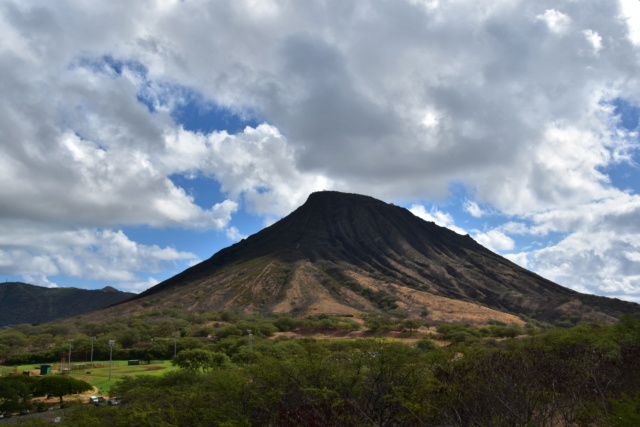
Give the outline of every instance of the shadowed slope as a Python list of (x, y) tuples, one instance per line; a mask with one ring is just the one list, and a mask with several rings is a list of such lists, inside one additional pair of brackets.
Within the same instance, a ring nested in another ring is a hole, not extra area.
[(118, 291), (114, 288), (108, 287), (98, 290), (91, 290), (72, 288), (46, 288), (18, 282), (0, 283), (0, 326), (13, 325), (27, 323), (36, 324), (49, 322), (59, 318), (74, 316), (97, 310), (128, 299), (135, 294)]

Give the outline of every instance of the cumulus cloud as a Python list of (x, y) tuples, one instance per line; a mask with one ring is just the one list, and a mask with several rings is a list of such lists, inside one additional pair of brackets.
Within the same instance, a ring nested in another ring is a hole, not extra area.
[(521, 253), (515, 253), (507, 254), (503, 255), (503, 256), (516, 264), (520, 265), (521, 267), (529, 269), (530, 268), (528, 262), (528, 253), (524, 252), (519, 252)]
[(640, 242), (640, 226), (636, 220), (640, 214), (640, 199), (634, 195), (621, 193), (616, 197), (584, 204), (574, 208), (538, 214), (533, 217), (534, 225), (527, 231), (534, 235), (544, 235), (554, 232), (559, 232), (565, 235), (559, 242), (540, 249), (530, 251), (526, 255), (527, 261), (523, 263), (548, 278), (566, 286), (585, 292), (602, 294), (634, 300), (640, 300)]
[(628, 37), (631, 41), (637, 45), (640, 45), (640, 26), (636, 24), (640, 21), (640, 3), (636, 1), (632, 0), (621, 0), (621, 17), (626, 21), (627, 25), (627, 33)]
[(553, 33), (558, 34), (563, 34), (568, 30), (571, 23), (571, 18), (563, 13), (557, 10), (553, 9), (547, 9), (544, 13), (536, 16), (536, 18), (546, 23), (549, 28)]
[(470, 214), (474, 217), (478, 218), (483, 216), (485, 213), (479, 206), (476, 202), (468, 200), (464, 203), (464, 209)]
[[(225, 171), (223, 186), (232, 196), (243, 190), (250, 207), (260, 214), (286, 211), (298, 197), (283, 197), (276, 180), (302, 174), (315, 183), (300, 188), (316, 188), (329, 184), (387, 198), (436, 197), (444, 195), (452, 179), (474, 188), (479, 199), (516, 213), (564, 202), (579, 187), (588, 189), (584, 197), (595, 197), (607, 188), (597, 168), (608, 163), (611, 146), (610, 112), (602, 111), (605, 102), (636, 85), (637, 74), (627, 59), (634, 56), (634, 46), (619, 37), (628, 26), (616, 2), (596, 2), (587, 14), (574, 2), (473, 3), (474, 13), (465, 13), (466, 2), (431, 3), (426, 7), (419, 2), (379, 2), (348, 4), (309, 2), (304, 8), (291, 4), (272, 4), (266, 9), (247, 1), (203, 4), (197, 13), (191, 3), (177, 2), (132, 7), (115, 4), (98, 6), (70, 1), (65, 9), (4, 3), (3, 16), (8, 40), (17, 40), (6, 51), (4, 57), (17, 63), (4, 69), (11, 106), (5, 127), (29, 149), (24, 158), (6, 148), (6, 174), (51, 180), (50, 194), (62, 194), (55, 184), (68, 184), (69, 204), (90, 218), (100, 218), (98, 201), (78, 201), (91, 188), (106, 208), (103, 220), (133, 220), (123, 213), (141, 208), (136, 218), (145, 224), (198, 223), (209, 215), (166, 179), (169, 170), (160, 169), (168, 135), (178, 132), (169, 114), (183, 96), (169, 82), (179, 82), (218, 104), (240, 112), (250, 107), (269, 120), (273, 139), (286, 134), (285, 174), (275, 174), (276, 183), (259, 176), (240, 187), (236, 168), (251, 167), (263, 152), (236, 158), (233, 172)], [(560, 169), (573, 177), (568, 181), (556, 177), (549, 145), (559, 154), (571, 153), (576, 160)], [(26, 185), (21, 200), (36, 201), (47, 195)], [(139, 206), (122, 206), (121, 200), (131, 200), (125, 188), (141, 196)], [(602, 47), (602, 39), (621, 39), (611, 49)], [(154, 99), (152, 114), (137, 98)], [(598, 57), (577, 57), (588, 49), (600, 51)], [(92, 30), (86, 24), (92, 17), (102, 25)], [(69, 210), (60, 209), (50, 214), (63, 217)], [(587, 149), (573, 149), (587, 139)], [(73, 15), (85, 16), (84, 20), (70, 20)], [(197, 162), (184, 167), (197, 169)]]
[[(88, 117), (83, 117), (76, 130), (55, 128), (63, 117), (51, 117), (34, 124), (34, 118), (24, 117), (4, 124), (7, 131), (0, 149), (0, 178), (13, 183), (0, 189), (0, 199), (8, 201), (0, 216), (7, 219), (17, 218), (60, 223), (83, 224), (89, 226), (109, 226), (146, 224), (156, 226), (179, 226), (221, 229), (228, 223), (230, 213), (237, 207), (234, 202), (226, 201), (210, 210), (201, 209), (183, 189), (175, 186), (168, 177), (171, 171), (164, 169), (158, 159), (163, 150), (161, 126), (151, 136), (136, 135), (136, 126), (127, 127), (125, 118), (117, 126), (124, 129), (114, 129), (106, 122), (110, 120), (119, 121), (107, 112), (98, 111), (92, 113), (106, 118), (93, 128), (87, 122), (98, 119), (87, 112)], [(41, 115), (51, 114), (54, 106), (49, 102), (37, 100), (36, 105), (21, 105), (26, 110), (49, 109)], [(125, 106), (129, 103), (138, 102), (134, 99), (115, 103)], [(154, 142), (155, 148), (144, 145)], [(103, 95), (96, 92), (95, 97), (99, 98)], [(40, 111), (30, 111), (39, 116)], [(145, 109), (141, 105), (135, 108)]]
[[(622, 130), (613, 104), (618, 99), (639, 107), (637, 2), (593, 0), (586, 7), (578, 1), (461, 1), (266, 2), (243, 0), (228, 2), (61, 2), (5, 0), (0, 6), (0, 177), (7, 185), (0, 186), (0, 220), (4, 225), (21, 222), (27, 246), (0, 245), (0, 264), (5, 269), (45, 277), (61, 273), (141, 284), (135, 273), (144, 259), (152, 270), (168, 260), (186, 259), (191, 255), (130, 241), (119, 228), (139, 225), (220, 230), (232, 239), (242, 236), (231, 223), (237, 210), (246, 210), (270, 222), (298, 206), (312, 190), (333, 189), (364, 193), (390, 200), (443, 200), (454, 182), (474, 195), (464, 208), (474, 217), (483, 216), (482, 206), (513, 218), (512, 225), (478, 234), (488, 245), (505, 250), (516, 249), (510, 234), (544, 235), (558, 230), (569, 236), (553, 250), (530, 253), (530, 264), (559, 278), (553, 265), (575, 269), (581, 266), (571, 257), (553, 264), (551, 255), (568, 254), (568, 244), (586, 245), (589, 235), (604, 226), (623, 231), (635, 209), (635, 194), (615, 188), (606, 168), (625, 162), (632, 163), (639, 146), (635, 130)], [(174, 113), (183, 107), (190, 92), (239, 116), (253, 114), (265, 123), (235, 133), (190, 131), (176, 122)], [(633, 292), (635, 253), (612, 234), (597, 235), (610, 249), (597, 256), (618, 263), (607, 271), (620, 292)], [(201, 206), (169, 177), (175, 174), (201, 175), (217, 180), (224, 197), (212, 206)], [(415, 214), (456, 229), (452, 216), (415, 206)], [(51, 250), (33, 251), (35, 232), (43, 232), (39, 242), (70, 240), (57, 246), (62, 256), (57, 258)], [(121, 266), (99, 262), (113, 250)], [(598, 279), (584, 281), (583, 288), (596, 289)], [(128, 264), (124, 254), (137, 253)]]
[(573, 233), (557, 244), (534, 252), (529, 257), (530, 265), (539, 272), (549, 278), (574, 289), (587, 293), (594, 293), (634, 300), (640, 300), (640, 266), (637, 255), (640, 248), (638, 241), (640, 234), (626, 235), (621, 235), (609, 230), (594, 232), (579, 232)]
[(236, 242), (243, 239), (247, 237), (248, 236), (243, 235), (236, 227), (229, 227), (226, 231), (227, 237), (232, 241)]
[(167, 169), (184, 173), (195, 172), (214, 177), (221, 185), (221, 189), (235, 199), (243, 199), (246, 208), (255, 214), (274, 216), (283, 216), (301, 204), (311, 192), (332, 187), (331, 180), (319, 174), (303, 173), (296, 168), (293, 148), (287, 139), (275, 127), (263, 123), (255, 128), (246, 127), (243, 132), (233, 135), (223, 132), (214, 132), (207, 134), (195, 133), (179, 128), (174, 133), (166, 135), (167, 156), (162, 160)]
[(486, 232), (482, 232), (474, 234), (474, 239), (479, 243), (484, 246), (494, 251), (507, 251), (512, 250), (515, 246), (515, 241), (499, 230), (494, 229)]
[(603, 47), (602, 42), (602, 37), (596, 32), (592, 30), (588, 29), (583, 32), (586, 38), (589, 42), (593, 48), (593, 52), (597, 54), (602, 48)]
[(448, 213), (447, 213), (435, 208), (433, 208), (429, 211), (426, 210), (425, 206), (421, 205), (412, 205), (410, 209), (409, 209), (413, 214), (426, 221), (432, 222), (442, 227), (448, 228), (458, 233), (463, 235), (467, 234), (465, 230), (455, 225), (453, 217)]
[(122, 290), (128, 292), (139, 293), (149, 288), (154, 286), (159, 283), (156, 279), (149, 277), (146, 281), (130, 282), (126, 282), (120, 283), (116, 286)]
[(58, 285), (52, 282), (44, 275), (39, 275), (35, 276), (29, 275), (28, 274), (23, 276), (24, 279), (26, 283), (49, 288), (56, 288), (59, 286)]
[(93, 229), (68, 230), (62, 229), (54, 230), (45, 225), (30, 224), (24, 221), (0, 222), (0, 273), (10, 275), (21, 275), (27, 280), (32, 280), (39, 284), (48, 286), (52, 284), (45, 277), (63, 274), (72, 277), (108, 281), (132, 281), (137, 280), (136, 272), (158, 272), (180, 261), (188, 261), (197, 257), (193, 254), (168, 247), (162, 248), (155, 245), (141, 245), (131, 240), (121, 231)]

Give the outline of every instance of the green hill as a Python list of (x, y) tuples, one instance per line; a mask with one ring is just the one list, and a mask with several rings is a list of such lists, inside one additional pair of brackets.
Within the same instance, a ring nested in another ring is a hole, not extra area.
[(27, 323), (34, 324), (44, 323), (60, 318), (72, 317), (103, 308), (130, 298), (135, 294), (118, 291), (110, 286), (99, 290), (88, 290), (69, 287), (53, 288), (48, 288), (17, 282), (0, 283), (0, 327)]

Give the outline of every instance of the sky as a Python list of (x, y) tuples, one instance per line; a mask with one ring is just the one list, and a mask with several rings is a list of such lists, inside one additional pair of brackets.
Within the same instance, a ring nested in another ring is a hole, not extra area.
[(465, 234), (520, 265), (562, 285), (583, 292), (640, 302), (640, 3), (636, 0), (378, 0), (366, 1), (174, 0), (108, 1), (60, 0), (0, 1), (0, 278), (52, 287), (71, 286), (92, 289), (108, 286), (139, 293), (289, 214), (314, 191), (333, 190), (369, 195), (407, 208), (420, 217)]

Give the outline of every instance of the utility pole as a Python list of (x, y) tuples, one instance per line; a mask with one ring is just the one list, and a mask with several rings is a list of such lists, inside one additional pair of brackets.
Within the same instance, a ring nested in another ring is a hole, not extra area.
[(179, 335), (177, 332), (175, 333), (172, 334), (172, 335), (174, 339), (174, 356), (176, 356), (177, 352), (177, 339)]
[(111, 380), (112, 376), (112, 353), (113, 345), (115, 344), (115, 340), (109, 340), (110, 353), (110, 357), (109, 374), (109, 381)]
[(90, 336), (91, 344), (91, 353), (90, 360), (91, 368), (93, 368), (93, 358), (94, 342), (96, 338), (97, 337), (93, 336), (91, 338)]
[(68, 363), (68, 372), (70, 376), (71, 374), (71, 351), (72, 339), (70, 339), (68, 340), (69, 344), (69, 348)]

